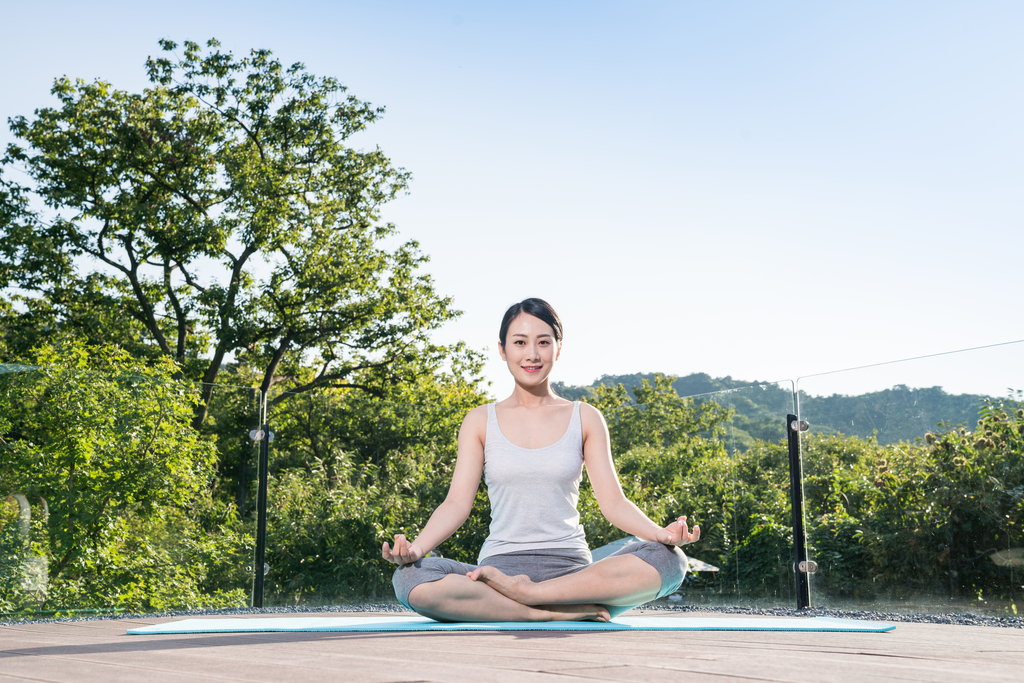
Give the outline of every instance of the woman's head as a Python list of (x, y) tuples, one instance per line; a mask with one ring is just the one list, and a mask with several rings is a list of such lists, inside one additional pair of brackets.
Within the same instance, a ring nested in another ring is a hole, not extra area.
[(503, 318), (499, 334), (499, 351), (519, 387), (543, 388), (547, 392), (547, 381), (560, 354), (562, 334), (562, 326), (558, 316), (550, 305), (541, 299), (531, 298), (510, 307)]
[(558, 315), (549, 303), (539, 298), (528, 298), (510, 306), (503, 316), (499, 332), (499, 341), (503, 349), (507, 344), (508, 330), (511, 323), (524, 314), (536, 317), (551, 327), (553, 331), (555, 343), (560, 346), (563, 333), (562, 324)]

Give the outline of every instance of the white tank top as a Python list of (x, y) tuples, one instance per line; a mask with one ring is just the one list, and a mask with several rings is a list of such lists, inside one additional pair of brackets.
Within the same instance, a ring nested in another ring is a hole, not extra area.
[(484, 476), (491, 508), (490, 532), (479, 553), (478, 564), (489, 556), (520, 551), (553, 548), (589, 551), (577, 508), (583, 465), (582, 431), (579, 402), (574, 402), (572, 416), (567, 430), (560, 440), (546, 447), (535, 449), (522, 448), (512, 443), (501, 433), (494, 404), (489, 404), (484, 453)]

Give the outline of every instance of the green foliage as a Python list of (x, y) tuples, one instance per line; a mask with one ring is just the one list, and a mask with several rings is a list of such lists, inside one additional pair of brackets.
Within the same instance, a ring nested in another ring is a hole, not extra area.
[[(77, 345), (59, 348), (45, 347), (36, 355), (40, 370), (4, 376), (0, 394), (4, 422), (2, 483), (8, 491), (48, 501), (49, 594), (47, 608), (109, 606), (137, 609), (238, 603), (244, 599), (240, 591), (207, 591), (207, 578), (223, 563), (235, 562), (241, 535), (229, 523), (220, 528), (201, 528), (202, 513), (212, 505), (203, 498), (214, 469), (215, 448), (187, 427), (197, 398), (192, 387), (172, 378), (177, 370), (168, 359), (147, 366), (117, 349), (90, 349)], [(0, 602), (12, 607), (17, 595), (0, 595)]]
[(659, 374), (654, 375), (653, 383), (645, 379), (631, 390), (634, 396), (630, 397), (622, 383), (612, 387), (601, 385), (596, 388), (593, 396), (585, 399), (602, 412), (608, 424), (613, 453), (623, 453), (636, 446), (645, 445), (667, 446), (685, 440), (689, 435), (700, 432), (715, 435), (721, 434), (721, 426), (732, 414), (714, 403), (698, 403), (680, 398), (671, 384), (675, 378)]
[(7, 300), (0, 308), (6, 351), (17, 357), (58, 332), (95, 343), (118, 343), (137, 358), (170, 357), (188, 379), (203, 381), (202, 400), (194, 406), (194, 427), (203, 425), (215, 382), (230, 356), (257, 372), (261, 391), (286, 388), (296, 392), (333, 387), (352, 387), (383, 397), (388, 386), (408, 380), (431, 366), (413, 362), (416, 357), (457, 353), (430, 345), (428, 334), (457, 314), (448, 298), (439, 297), (419, 267), (427, 260), (414, 241), (394, 245), (395, 226), (379, 223), (381, 206), (406, 190), (410, 174), (394, 166), (380, 150), (359, 151), (349, 146), (349, 138), (377, 120), (384, 111), (349, 95), (337, 79), (310, 75), (302, 64), (282, 65), (268, 50), (255, 50), (242, 59), (220, 49), (218, 42), (178, 44), (164, 40), (162, 55), (146, 63), (151, 86), (135, 94), (105, 83), (57, 78), (51, 91), (59, 103), (9, 121), (17, 143), (8, 146), (0, 171), (16, 165), (31, 178), (31, 187), (0, 179), (0, 286)]

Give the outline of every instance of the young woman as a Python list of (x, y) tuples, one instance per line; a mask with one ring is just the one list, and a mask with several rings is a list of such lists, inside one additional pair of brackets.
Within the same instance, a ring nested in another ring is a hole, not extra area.
[[(676, 547), (699, 540), (700, 528), (688, 529), (685, 515), (662, 529), (624, 496), (613, 464), (607, 427), (600, 412), (588, 404), (560, 399), (549, 386), (550, 375), (561, 351), (562, 323), (549, 303), (534, 297), (509, 307), (499, 329), (500, 353), (516, 382), (512, 395), (503, 401), (474, 409), (464, 419), (458, 438), (458, 454), (450, 490), (415, 541), (396, 534), (393, 548), (384, 542), (381, 556), (399, 565), (392, 580), (400, 603), (422, 615), (442, 621), (496, 621), (607, 620), (631, 608), (675, 591), (681, 583), (687, 568), (686, 556)], [(643, 539), (594, 564), (576, 510), (584, 465), (603, 515), (620, 530)], [(452, 534), (467, 520), (483, 473), (491, 505), (490, 531), (475, 565), (425, 556)]]

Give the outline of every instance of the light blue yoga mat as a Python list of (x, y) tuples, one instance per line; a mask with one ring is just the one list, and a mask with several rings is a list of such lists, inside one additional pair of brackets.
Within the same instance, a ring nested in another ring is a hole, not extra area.
[(725, 631), (880, 632), (895, 630), (894, 624), (824, 617), (801, 618), (747, 617), (674, 617), (654, 616), (620, 617), (609, 623), (593, 622), (513, 622), (443, 623), (422, 617), (389, 616), (385, 617), (332, 617), (232, 618), (212, 618), (190, 619), (130, 629), (126, 633), (134, 635), (207, 633), (286, 632), (384, 632), (407, 631), (533, 631), (546, 630), (569, 631)]

